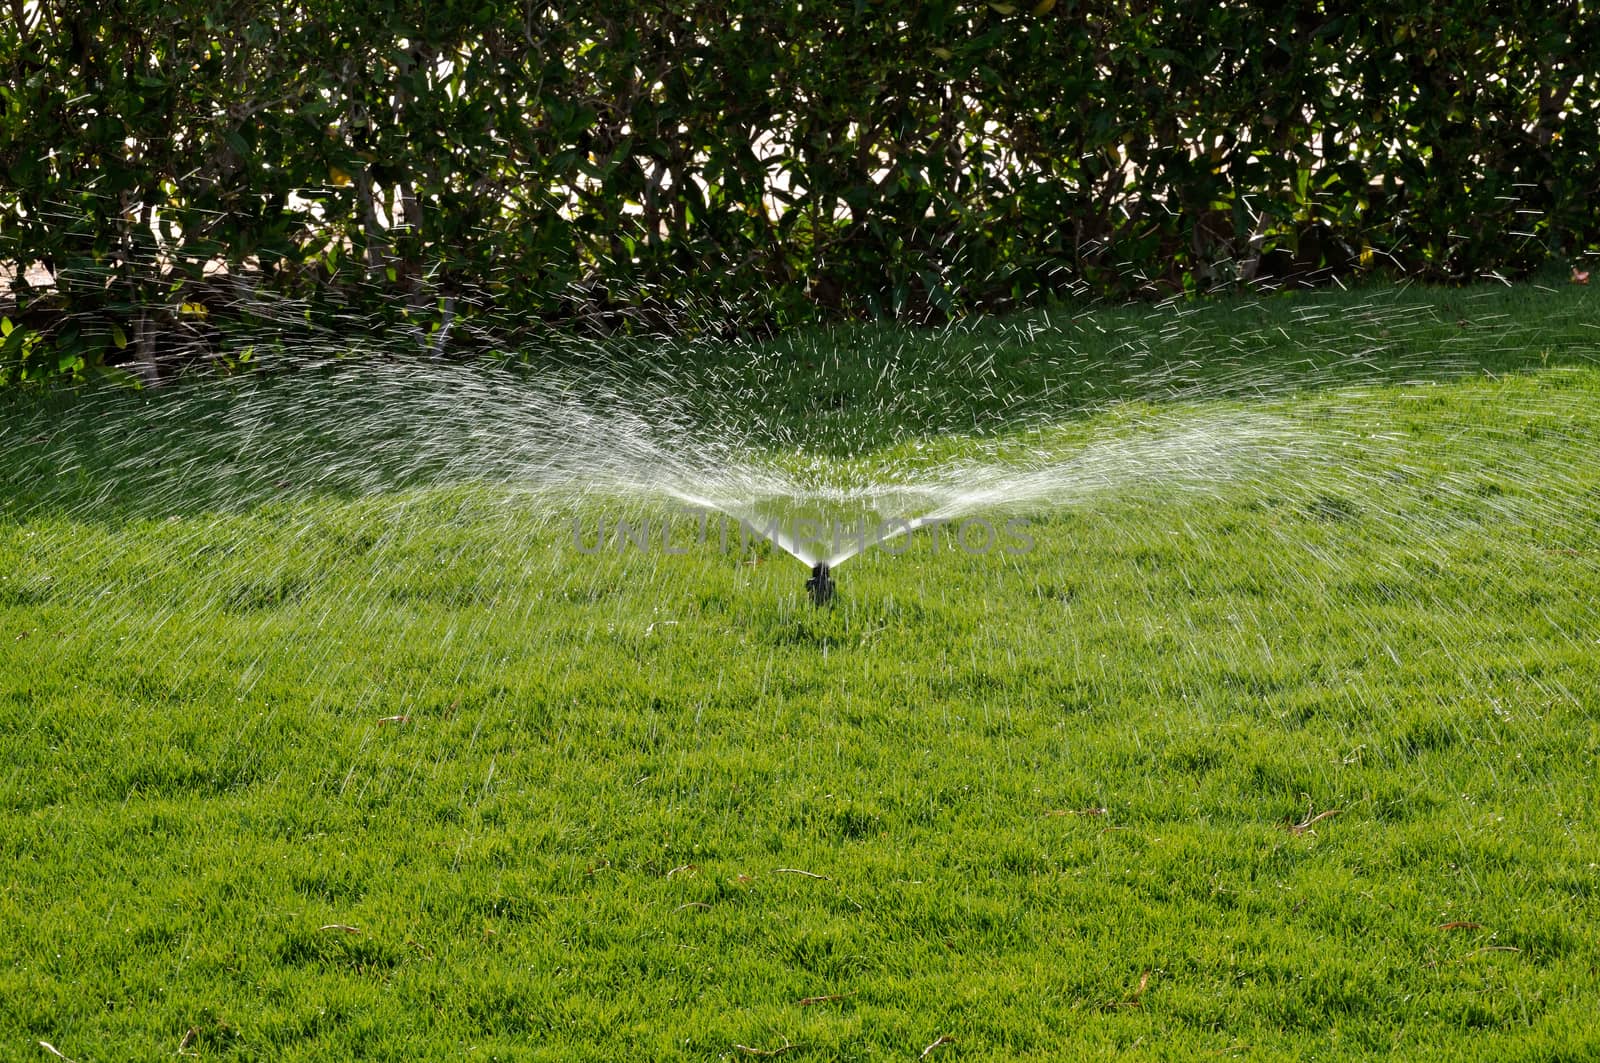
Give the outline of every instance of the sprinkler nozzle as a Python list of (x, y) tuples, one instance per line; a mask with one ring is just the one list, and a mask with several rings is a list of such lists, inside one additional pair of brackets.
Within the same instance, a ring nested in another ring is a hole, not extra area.
[(835, 584), (830, 573), (830, 565), (825, 561), (820, 561), (813, 565), (811, 577), (807, 580), (805, 586), (814, 605), (819, 606), (828, 604), (833, 599)]

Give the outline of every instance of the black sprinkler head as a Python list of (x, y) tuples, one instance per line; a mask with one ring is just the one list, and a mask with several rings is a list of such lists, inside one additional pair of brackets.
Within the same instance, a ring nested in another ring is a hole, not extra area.
[(812, 568), (812, 574), (805, 584), (807, 590), (814, 605), (820, 606), (828, 604), (833, 599), (835, 584), (830, 573), (830, 565), (825, 561), (819, 561)]

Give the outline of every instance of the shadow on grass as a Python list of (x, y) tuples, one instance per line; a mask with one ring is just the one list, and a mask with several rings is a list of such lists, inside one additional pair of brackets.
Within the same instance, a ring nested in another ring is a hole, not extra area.
[(467, 481), (511, 484), (544, 468), (578, 437), (599, 456), (610, 442), (636, 449), (642, 462), (678, 455), (714, 462), (718, 453), (773, 452), (843, 460), (950, 436), (991, 436), (1084, 419), (1120, 403), (1174, 404), (1265, 399), (1305, 392), (1447, 380), (1594, 364), (1597, 296), (1577, 286), (1528, 284), (1445, 290), (1395, 287), (1286, 293), (1154, 306), (1060, 307), (929, 331), (883, 324), (804, 331), (756, 346), (722, 342), (628, 343), (507, 360), (498, 366), (403, 362), (368, 355), (291, 373), (260, 372), (225, 380), (194, 380), (152, 392), (105, 387), (3, 397), (0, 407), (0, 519), (23, 520), (43, 512), (106, 521), (240, 511), (279, 501), (358, 495)]

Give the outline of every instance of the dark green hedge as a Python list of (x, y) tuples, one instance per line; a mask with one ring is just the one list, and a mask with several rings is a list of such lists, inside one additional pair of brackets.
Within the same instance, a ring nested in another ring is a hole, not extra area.
[(1447, 282), (1519, 273), (1597, 246), (1600, 161), (1600, 24), (1580, 3), (1472, 0), (1239, 4), (1059, 0), (806, 3), (760, 0), (544, 4), (531, 0), (233, 0), (12, 0), (0, 41), (0, 265), (53, 283), (12, 279), (0, 378), (76, 371), (104, 360), (156, 359), (185, 336), (192, 352), (228, 320), (283, 317), (430, 333), (452, 314), (462, 323), (572, 320), (604, 327), (772, 327), (820, 315), (900, 314), (923, 320), (1070, 293), (1163, 294), (1380, 268)]

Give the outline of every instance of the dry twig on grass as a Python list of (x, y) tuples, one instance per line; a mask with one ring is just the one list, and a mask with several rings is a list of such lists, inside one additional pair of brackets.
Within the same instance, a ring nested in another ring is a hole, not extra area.
[(1058, 809), (1046, 810), (1044, 815), (1048, 817), (1058, 817), (1075, 816), (1088, 817), (1103, 816), (1108, 814), (1108, 809), (1104, 807), (1091, 807), (1080, 809)]
[(810, 1006), (840, 1001), (848, 998), (854, 995), (853, 993), (844, 993), (842, 994), (837, 994), (813, 996), (801, 998), (797, 1003), (801, 1006)]
[(955, 1039), (948, 1035), (941, 1035), (925, 1047), (920, 1054), (919, 1058), (925, 1059), (933, 1050), (941, 1046), (952, 1045), (956, 1043)]
[(793, 874), (802, 876), (813, 879), (824, 880), (830, 880), (828, 876), (814, 873), (804, 870), (792, 868), (776, 868), (773, 873)]
[(1146, 969), (1142, 974), (1137, 986), (1129, 997), (1122, 1001), (1111, 1001), (1101, 1006), (1106, 1009), (1127, 1008), (1135, 1008), (1142, 1007), (1142, 997), (1149, 986), (1152, 972)]
[(50, 1054), (69, 1063), (73, 1063), (73, 1061), (53, 1045), (41, 1039), (38, 1043), (40, 1047)]
[(1308, 795), (1302, 794), (1308, 800), (1308, 809), (1304, 818), (1297, 823), (1290, 823), (1287, 828), (1292, 834), (1301, 835), (1311, 832), (1311, 828), (1320, 821), (1330, 818), (1339, 814), (1341, 809), (1329, 809), (1318, 813), (1314, 812), (1314, 806)]
[(783, 1045), (767, 1050), (759, 1049), (737, 1043), (733, 1046), (735, 1050), (743, 1054), (758, 1057), (771, 1057), (779, 1055), (798, 1047), (785, 1038)]
[(1462, 957), (1463, 960), (1487, 953), (1512, 953), (1514, 954), (1522, 952), (1520, 948), (1509, 946), (1483, 946), (1468, 953)]

